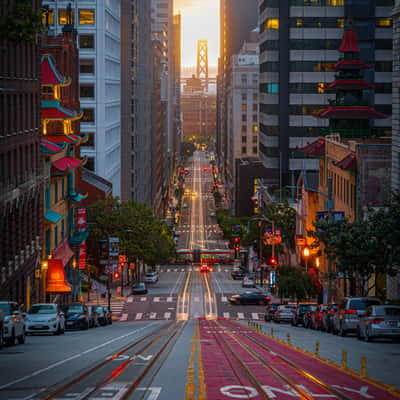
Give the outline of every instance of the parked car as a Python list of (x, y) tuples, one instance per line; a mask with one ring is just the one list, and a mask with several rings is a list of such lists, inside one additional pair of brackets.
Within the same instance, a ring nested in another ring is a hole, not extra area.
[(357, 328), (357, 337), (359, 340), (363, 339), (366, 341), (371, 341), (376, 338), (388, 338), (396, 340), (400, 339), (400, 306), (390, 305), (382, 305), (380, 306), (372, 306), (368, 307), (364, 315), (360, 317)]
[(2, 309), (0, 307), (0, 351), (3, 348), (4, 344), (4, 335), (3, 331), (4, 319), (4, 313)]
[(25, 315), (25, 331), (27, 335), (31, 334), (42, 333), (48, 333), (56, 335), (63, 334), (65, 330), (65, 319), (64, 314), (58, 306), (57, 304), (51, 303), (42, 303), (38, 304), (33, 304)]
[(111, 325), (112, 323), (112, 312), (108, 307), (104, 306), (103, 308), (107, 323)]
[(232, 295), (229, 299), (230, 303), (235, 304), (267, 304), (270, 302), (271, 298), (270, 294), (265, 292), (257, 291), (253, 292), (247, 292), (240, 294)]
[(99, 327), (98, 316), (95, 306), (87, 306), (88, 310), (89, 328)]
[(322, 315), (322, 321), (321, 330), (323, 331), (330, 332), (332, 331), (333, 323), (333, 318), (338, 308), (338, 304), (334, 303), (332, 303), (328, 305), (328, 306), (325, 310)]
[(311, 318), (311, 323), (310, 328), (318, 330), (322, 330), (322, 319), (323, 315), (328, 308), (330, 304), (319, 304), (314, 313), (312, 313)]
[(15, 343), (16, 338), (19, 344), (23, 344), (25, 341), (25, 324), (23, 316), (16, 302), (8, 301), (0, 301), (0, 308), (3, 312), (4, 317), (3, 320), (3, 338), (4, 342), (14, 346)]
[(111, 313), (108, 309), (107, 307), (102, 306), (98, 306), (96, 307), (97, 319), (100, 326), (104, 326), (108, 324), (112, 324)]
[(68, 329), (80, 329), (85, 330), (89, 329), (89, 319), (88, 310), (87, 306), (82, 303), (71, 303), (71, 304), (64, 306), (63, 309), (65, 316), (65, 327), (68, 331)]
[(157, 283), (159, 279), (158, 273), (156, 272), (149, 272), (145, 274), (145, 279), (144, 279), (146, 283)]
[(264, 319), (267, 323), (268, 322), (272, 320), (275, 313), (278, 308), (279, 304), (275, 303), (274, 303), (267, 305), (267, 306), (265, 310)]
[(292, 320), (296, 307), (293, 305), (279, 305), (273, 317), (273, 321), (277, 323), (284, 322), (289, 322)]
[(308, 302), (306, 303), (298, 303), (294, 314), (292, 320), (292, 325), (294, 326), (298, 326), (299, 324), (303, 325), (304, 324), (304, 320), (303, 318), (307, 308), (308, 308), (309, 305), (317, 305), (317, 303)]
[(211, 217), (215, 217), (216, 215), (217, 214), (213, 211), (211, 211), (210, 214)]
[(255, 288), (256, 286), (255, 281), (251, 278), (247, 276), (245, 276), (242, 281), (242, 287), (247, 288)]
[(303, 325), (305, 328), (309, 328), (314, 329), (312, 321), (313, 316), (315, 313), (318, 307), (318, 305), (316, 304), (311, 304), (313, 305), (309, 305), (306, 309), (303, 316)]
[(240, 280), (244, 278), (245, 277), (245, 273), (242, 269), (238, 269), (231, 272), (231, 277), (235, 280)]
[(137, 282), (139, 283), (134, 284), (132, 288), (132, 293), (133, 295), (142, 294), (147, 294), (148, 292), (146, 285), (142, 282)]
[(364, 314), (367, 308), (374, 305), (379, 305), (382, 303), (379, 299), (372, 297), (347, 297), (339, 304), (338, 309), (333, 319), (333, 333), (338, 335), (344, 336), (348, 333), (352, 332), (356, 332), (357, 327), (360, 316)]

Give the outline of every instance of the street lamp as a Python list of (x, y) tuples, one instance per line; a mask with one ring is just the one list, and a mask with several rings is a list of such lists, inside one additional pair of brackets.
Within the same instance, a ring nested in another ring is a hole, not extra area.
[(303, 250), (303, 255), (305, 259), (305, 263), (306, 273), (308, 270), (308, 258), (310, 255), (310, 251), (308, 247), (305, 247)]
[(47, 288), (46, 285), (48, 266), (48, 260), (43, 260), (41, 263), (41, 272), (42, 284), (43, 294), (42, 296), (43, 302), (46, 302), (46, 292)]
[(315, 264), (315, 265), (318, 269), (320, 266), (320, 262), (319, 257), (316, 257)]

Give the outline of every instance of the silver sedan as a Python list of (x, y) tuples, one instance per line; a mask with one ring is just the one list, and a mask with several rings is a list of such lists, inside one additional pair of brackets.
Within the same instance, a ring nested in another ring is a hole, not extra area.
[(357, 329), (357, 336), (359, 340), (364, 339), (367, 341), (371, 341), (375, 338), (383, 338), (400, 339), (400, 306), (390, 305), (381, 305), (379, 306), (371, 306), (367, 308), (366, 313), (362, 316), (360, 318)]

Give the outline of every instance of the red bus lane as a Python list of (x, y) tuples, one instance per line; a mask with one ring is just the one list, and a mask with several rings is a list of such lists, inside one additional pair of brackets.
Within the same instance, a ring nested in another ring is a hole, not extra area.
[(400, 399), (399, 392), (390, 392), (385, 386), (368, 379), (364, 379), (349, 371), (345, 371), (324, 361), (257, 332), (241, 324), (223, 319), (213, 320), (200, 320), (200, 340), (202, 353), (204, 373), (207, 390), (207, 399), (217, 400), (222, 399), (277, 399), (281, 400), (292, 399), (303, 399), (307, 400), (323, 398), (329, 399), (360, 400), (368, 399), (385, 400)]

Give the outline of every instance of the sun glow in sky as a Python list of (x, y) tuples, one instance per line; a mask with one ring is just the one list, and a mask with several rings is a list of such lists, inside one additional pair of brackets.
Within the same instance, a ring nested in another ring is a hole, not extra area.
[(209, 67), (216, 66), (218, 62), (219, 46), (219, 0), (174, 0), (174, 13), (176, 14), (180, 12), (182, 16), (182, 67), (196, 66), (196, 61), (197, 39), (208, 39), (209, 59)]

